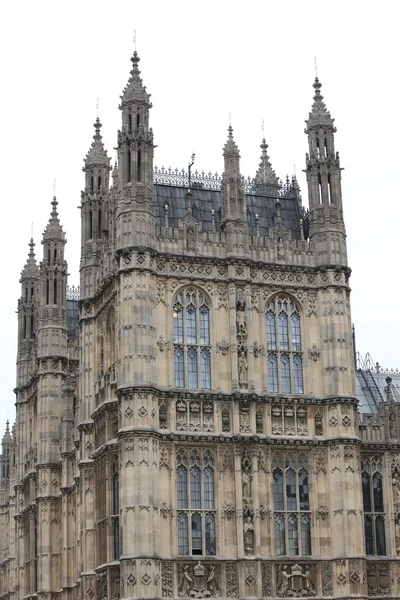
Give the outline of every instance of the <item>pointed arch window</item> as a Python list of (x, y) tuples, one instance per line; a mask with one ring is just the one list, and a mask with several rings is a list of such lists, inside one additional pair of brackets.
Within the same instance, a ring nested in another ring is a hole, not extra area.
[(210, 309), (208, 301), (199, 290), (192, 288), (186, 288), (176, 296), (173, 306), (174, 359), (174, 381), (176, 387), (186, 387), (192, 389), (202, 388), (211, 389), (211, 366), (210, 343)]
[(295, 455), (291, 454), (283, 455), (276, 453), (273, 459), (273, 480), (274, 514), (275, 548), (276, 556), (306, 556), (311, 555), (311, 516), (309, 498), (309, 486), (307, 458), (305, 454)]
[(300, 315), (298, 308), (291, 298), (284, 296), (271, 300), (266, 312), (266, 332), (267, 338), (269, 391), (273, 393), (291, 393), (300, 394), (304, 393)]
[(362, 488), (363, 498), (364, 520), (365, 546), (367, 555), (381, 556), (386, 555), (385, 524), (385, 517), (383, 497), (382, 464), (382, 457), (364, 457), (362, 460)]
[(113, 555), (114, 560), (119, 560), (120, 556), (120, 530), (119, 515), (120, 511), (119, 504), (119, 480), (118, 463), (116, 459), (113, 463), (112, 486), (112, 515), (113, 537)]
[(192, 450), (178, 449), (176, 460), (176, 471), (177, 515), (178, 555), (201, 555), (212, 556), (216, 554), (216, 525), (215, 502), (215, 462), (214, 455), (210, 450), (190, 449)]

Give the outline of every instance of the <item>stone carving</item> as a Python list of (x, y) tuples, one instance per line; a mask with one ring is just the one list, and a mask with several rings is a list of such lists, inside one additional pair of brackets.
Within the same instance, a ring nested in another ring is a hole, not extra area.
[(221, 342), (218, 342), (216, 347), (217, 349), (217, 353), (221, 353), (224, 356), (226, 356), (228, 352), (229, 348), (229, 343), (223, 338)]
[(246, 554), (250, 555), (254, 553), (254, 528), (251, 516), (247, 516), (244, 525), (244, 545)]
[(272, 597), (272, 570), (271, 563), (267, 562), (262, 562), (262, 597)]
[(223, 510), (223, 517), (227, 518), (228, 519), (232, 519), (235, 514), (235, 507), (234, 505), (229, 503), (225, 503)]
[(243, 336), (247, 336), (247, 325), (245, 313), (245, 300), (238, 300), (236, 304), (236, 318), (237, 330), (237, 334)]
[(260, 356), (264, 356), (265, 354), (265, 350), (264, 346), (259, 344), (256, 340), (253, 344), (253, 354), (255, 358), (258, 358)]
[(321, 507), (317, 512), (317, 519), (325, 520), (329, 514), (329, 511), (327, 507), (325, 506), (321, 506)]
[(236, 563), (226, 563), (225, 567), (226, 589), (226, 598), (237, 598), (237, 570)]
[(159, 428), (162, 429), (167, 429), (168, 413), (168, 406), (167, 401), (162, 399), (163, 400), (159, 400)]
[(219, 566), (207, 564), (205, 565), (198, 561), (196, 565), (190, 564), (183, 564), (179, 565), (180, 579), (178, 586), (178, 596), (184, 598), (199, 598), (220, 597), (219, 570)]
[(250, 420), (250, 407), (248, 402), (245, 401), (240, 403), (239, 412), (239, 428), (241, 433), (251, 433)]
[(368, 595), (373, 596), (380, 596), (389, 595), (390, 591), (390, 584), (389, 563), (385, 562), (380, 563), (367, 563), (367, 577)]
[(315, 435), (323, 435), (323, 414), (322, 409), (318, 408), (315, 411), (314, 419)]
[(314, 344), (310, 350), (309, 348), (309, 356), (313, 361), (317, 361), (320, 355), (320, 351), (315, 344)]
[(107, 588), (107, 578), (105, 570), (97, 575), (98, 583), (98, 596), (99, 600), (106, 600), (108, 599)]
[(248, 365), (245, 351), (241, 350), (239, 354), (238, 360), (238, 364), (239, 382), (240, 387), (247, 387), (247, 373)]
[(259, 434), (263, 434), (264, 432), (264, 408), (263, 406), (259, 406), (256, 411), (256, 433)]
[(166, 341), (163, 335), (160, 335), (158, 342), (157, 340), (157, 345), (161, 353), (162, 352), (165, 350), (170, 350), (170, 345), (171, 347), (170, 341)]
[(252, 471), (251, 473), (252, 462), (250, 454), (247, 450), (243, 454), (241, 462), (242, 464), (242, 492), (244, 504), (252, 504)]
[(311, 597), (316, 595), (316, 589), (314, 584), (310, 565), (300, 565), (296, 564), (291, 566), (285, 565), (277, 565), (277, 597)]
[(392, 468), (392, 475), (393, 495), (394, 501), (395, 505), (396, 505), (400, 504), (400, 468), (396, 465), (395, 464)]
[(230, 411), (228, 405), (226, 405), (226, 404), (222, 406), (222, 432), (230, 432)]
[(332, 564), (329, 562), (323, 562), (321, 566), (322, 590), (322, 596), (330, 596), (333, 594), (332, 581)]
[(172, 562), (162, 561), (161, 566), (161, 579), (162, 597), (167, 598), (173, 598), (173, 567)]

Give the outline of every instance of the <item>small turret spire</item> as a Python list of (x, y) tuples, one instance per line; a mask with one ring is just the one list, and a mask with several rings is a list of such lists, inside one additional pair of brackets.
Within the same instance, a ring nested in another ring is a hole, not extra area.
[(65, 234), (59, 220), (57, 209), (58, 203), (55, 195), (52, 201), (52, 209), (49, 221), (43, 234), (43, 239), (42, 243), (52, 240), (66, 242)]
[(132, 67), (127, 85), (125, 87), (121, 96), (121, 108), (126, 104), (133, 102), (146, 104), (149, 108), (151, 107), (150, 100), (150, 94), (147, 93), (146, 88), (143, 84), (140, 74), (139, 66), (140, 59), (136, 50), (136, 48), (131, 59)]
[(263, 137), (261, 145), (261, 158), (258, 170), (256, 174), (255, 179), (256, 184), (279, 186), (280, 185), (279, 180), (272, 166), (267, 152), (268, 146), (264, 137)]
[(21, 281), (24, 279), (28, 279), (33, 277), (37, 277), (38, 273), (38, 267), (36, 261), (34, 250), (35, 245), (32, 237), (29, 243), (29, 252), (27, 260), (25, 265), (21, 273)]
[(305, 132), (308, 133), (310, 129), (321, 127), (327, 127), (336, 132), (336, 128), (334, 126), (334, 121), (323, 100), (323, 97), (321, 93), (321, 89), (322, 85), (317, 77), (316, 77), (313, 85), (315, 92), (313, 99), (313, 104), (308, 119), (306, 122), (307, 127)]
[(239, 165), (240, 155), (239, 150), (233, 136), (233, 129), (231, 124), (229, 124), (228, 131), (228, 138), (224, 146), (223, 151), (223, 155), (225, 164), (224, 173), (232, 175), (233, 174), (240, 174), (240, 169)]
[(90, 168), (97, 167), (106, 167), (111, 169), (110, 164), (110, 160), (111, 160), (108, 156), (102, 140), (102, 136), (100, 132), (102, 125), (98, 116), (94, 124), (95, 132), (91, 146), (88, 152), (84, 161), (85, 165), (83, 170), (86, 171)]

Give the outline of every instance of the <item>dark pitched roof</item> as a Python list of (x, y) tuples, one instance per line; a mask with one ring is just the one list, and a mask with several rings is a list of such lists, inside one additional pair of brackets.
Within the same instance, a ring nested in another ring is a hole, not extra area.
[[(165, 205), (168, 205), (168, 221), (170, 227), (178, 227), (179, 220), (184, 218), (187, 212), (186, 205), (187, 188), (173, 185), (154, 184), (154, 191), (156, 225), (165, 225)], [(203, 230), (212, 230), (212, 210), (215, 210), (215, 225), (216, 231), (221, 231), (221, 191), (217, 190), (192, 187), (191, 191), (193, 195), (192, 204), (193, 216), (202, 223)], [(259, 235), (267, 235), (268, 229), (276, 224), (276, 210), (275, 206), (277, 199), (269, 196), (253, 194), (246, 194), (247, 215), (250, 234), (256, 234), (256, 222), (255, 215), (258, 214)], [(282, 222), (285, 227), (291, 231), (293, 239), (300, 239), (300, 210), (298, 202), (295, 198), (288, 198), (280, 197)]]

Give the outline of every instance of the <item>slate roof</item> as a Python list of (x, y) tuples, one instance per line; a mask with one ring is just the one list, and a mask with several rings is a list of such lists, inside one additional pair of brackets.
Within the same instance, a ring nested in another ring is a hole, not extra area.
[[(165, 225), (165, 205), (168, 205), (168, 221), (170, 227), (178, 227), (178, 222), (187, 214), (186, 201), (187, 187), (170, 185), (154, 184), (154, 191), (156, 225)], [(192, 204), (193, 216), (202, 223), (203, 230), (212, 230), (212, 208), (215, 212), (215, 225), (216, 231), (221, 231), (221, 190), (192, 188), (191, 189), (193, 196)], [(258, 214), (259, 232), (260, 236), (267, 235), (269, 227), (273, 227), (276, 222), (276, 198), (254, 194), (246, 194), (247, 214), (250, 233), (256, 234), (256, 222), (255, 215)], [(292, 232), (292, 238), (300, 240), (300, 209), (296, 198), (280, 198), (282, 222), (285, 227)]]

